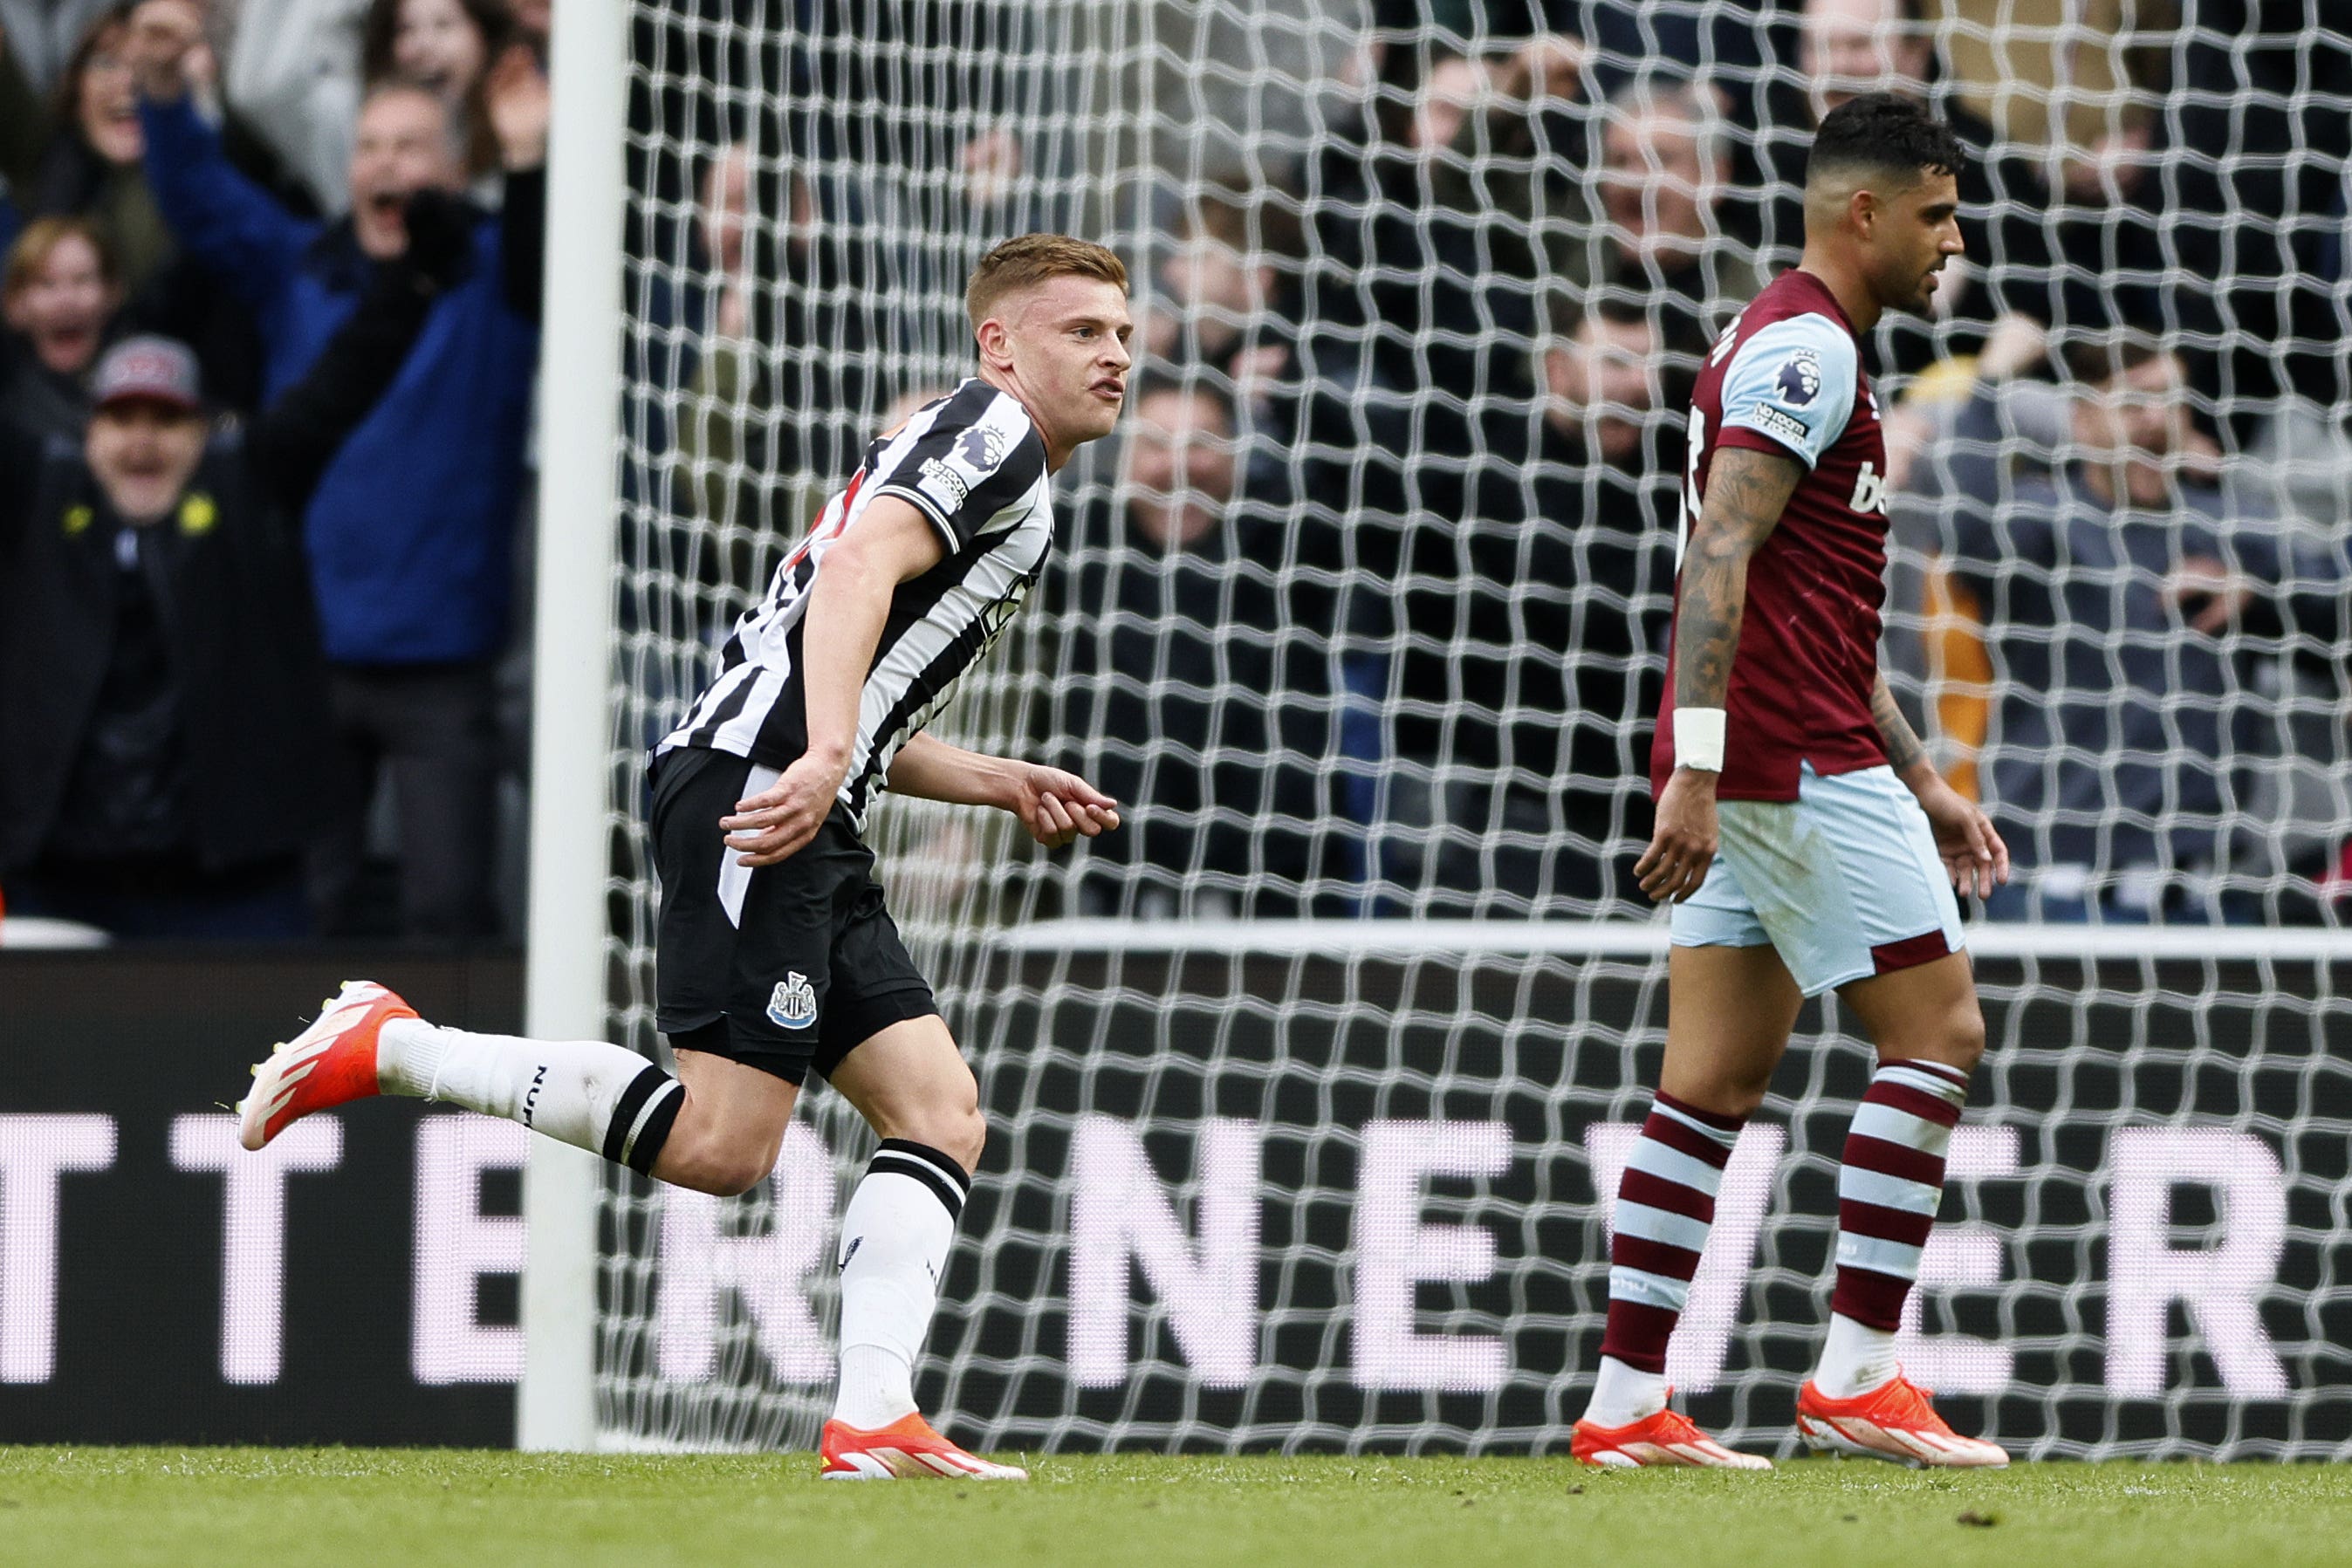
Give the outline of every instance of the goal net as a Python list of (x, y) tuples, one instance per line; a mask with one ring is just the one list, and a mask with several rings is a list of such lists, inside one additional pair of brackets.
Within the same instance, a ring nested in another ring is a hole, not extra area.
[[(1099, 237), (1129, 263), (1140, 352), (1126, 424), (1059, 476), (1057, 559), (1027, 611), (938, 727), (958, 742), (1062, 761), (1122, 800), (1125, 828), (1076, 852), (1037, 852), (1003, 819), (887, 800), (875, 821), (894, 908), (980, 1075), (992, 1133), (918, 1392), (957, 1434), (987, 1446), (1559, 1448), (1591, 1383), (1606, 1291), (1607, 1207), (1664, 1040), (1663, 928), (1629, 878), (1649, 829), (1646, 759), (1671, 601), (1685, 398), (1714, 335), (1800, 246), (1801, 154), (1822, 105), (1875, 86), (1928, 94), (1983, 155), (1963, 177), (1967, 246), (1927, 317), (1882, 325), (1867, 364), (1890, 430), (1888, 667), (1946, 774), (1997, 811), (2021, 875), (1971, 928), (1992, 1038), (1907, 1335), (1906, 1363), (1975, 1428), (2032, 1454), (2352, 1454), (2344, 1188), (2352, 1145), (2346, 841), (2347, 159), (2352, 54), (2317, 0), (1940, 0), (1869, 5), (1341, 0), (632, 0), (614, 821), (614, 1033), (651, 1053), (655, 885), (643, 823), (642, 756), (708, 678), (727, 629), (879, 428), (971, 370), (960, 286), (988, 244), (1037, 227)], [(725, 1203), (608, 1176), (599, 1223), (597, 1422), (606, 1445), (806, 1446), (830, 1394), (833, 1224), (866, 1135), (819, 1090), (766, 1192)], [(1832, 1004), (1813, 1009), (1738, 1155), (1669, 1374), (1729, 1441), (1780, 1442), (1826, 1312), (1837, 1150), (1870, 1060)]]

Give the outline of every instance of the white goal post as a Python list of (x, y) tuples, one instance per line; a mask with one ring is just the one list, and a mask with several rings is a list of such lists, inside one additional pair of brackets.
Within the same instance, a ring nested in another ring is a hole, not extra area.
[[(539, 1039), (602, 1039), (608, 1030), (610, 831), (615, 737), (613, 705), (624, 203), (628, 66), (625, 0), (566, 0), (554, 13), (537, 528), (525, 1030)], [(529, 1450), (595, 1448), (594, 1362), (599, 1169), (595, 1157), (543, 1137), (532, 1139), (523, 1188), (530, 1250), (520, 1299), (526, 1357), (517, 1401), (517, 1446)]]

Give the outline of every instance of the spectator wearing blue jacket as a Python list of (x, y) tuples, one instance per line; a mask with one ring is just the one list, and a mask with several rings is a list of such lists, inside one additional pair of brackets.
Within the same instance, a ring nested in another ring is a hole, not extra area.
[[(367, 808), (377, 782), (388, 779), (398, 821), (404, 933), (461, 941), (488, 931), (497, 752), (492, 665), (508, 635), (515, 523), (522, 491), (544, 234), (545, 81), (535, 73), (505, 73), (489, 103), (508, 174), (501, 216), (477, 215), (468, 274), (439, 297), (394, 382), (327, 467), (303, 517), (303, 539), (332, 690), (333, 732), (325, 752), (342, 815), (314, 857), (313, 890), (325, 930), (349, 930), (361, 872)], [(184, 59), (194, 37), (174, 26), (173, 7), (142, 5), (133, 27), (149, 176), (159, 205), (186, 251), (254, 310), (263, 335), (267, 399), (299, 381), (356, 305), (374, 269), (405, 252), (404, 204), (419, 189), (463, 191), (465, 172), (455, 130), (439, 98), (414, 85), (380, 83), (362, 100), (347, 216), (325, 224), (296, 218), (236, 171), (189, 100)]]

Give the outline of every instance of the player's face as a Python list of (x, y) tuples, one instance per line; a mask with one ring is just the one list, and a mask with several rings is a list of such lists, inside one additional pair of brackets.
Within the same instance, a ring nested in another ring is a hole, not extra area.
[(1876, 294), (1884, 307), (1924, 315), (1930, 308), (1944, 264), (1962, 254), (1964, 247), (1957, 220), (1958, 198), (1956, 176), (1930, 172), (1906, 189), (1883, 199), (1868, 240), (1875, 264), (1873, 268)]
[(1109, 434), (1118, 418), (1131, 361), (1128, 344), (1134, 329), (1125, 296), (1116, 286), (1097, 279), (1066, 276), (1051, 278), (1013, 301), (1006, 339), (1015, 377), (1032, 399), (1054, 443), (1067, 449)]

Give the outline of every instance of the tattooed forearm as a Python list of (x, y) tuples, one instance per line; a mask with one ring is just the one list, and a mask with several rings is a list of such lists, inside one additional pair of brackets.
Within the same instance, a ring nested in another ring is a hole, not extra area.
[(1898, 777), (1907, 776), (1913, 768), (1927, 761), (1926, 748), (1897, 706), (1883, 672), (1877, 678), (1872, 699), (1872, 716), (1886, 750), (1890, 767)]
[(1701, 512), (1686, 545), (1682, 567), (1675, 640), (1675, 703), (1682, 708), (1724, 707), (1743, 618), (1748, 560), (1770, 535), (1804, 470), (1796, 458), (1727, 445), (1716, 450)]

